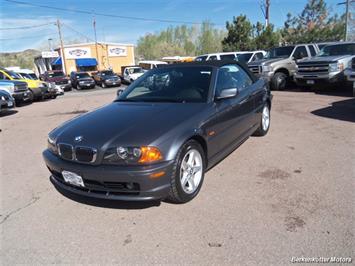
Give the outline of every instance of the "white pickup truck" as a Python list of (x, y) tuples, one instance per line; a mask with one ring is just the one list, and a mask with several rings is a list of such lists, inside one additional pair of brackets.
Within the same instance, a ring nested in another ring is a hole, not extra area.
[(121, 73), (123, 81), (127, 83), (131, 83), (137, 79), (144, 74), (144, 70), (139, 66), (123, 66), (121, 69)]

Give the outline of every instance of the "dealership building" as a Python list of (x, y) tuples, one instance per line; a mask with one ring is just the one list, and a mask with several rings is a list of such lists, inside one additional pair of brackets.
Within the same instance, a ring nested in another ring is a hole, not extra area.
[(112, 69), (115, 73), (120, 73), (121, 69), (121, 66), (133, 65), (135, 64), (134, 55), (134, 44), (127, 44), (103, 42), (99, 42), (97, 43), (93, 42), (91, 43), (85, 43), (66, 45), (64, 47), (64, 55), (65, 61), (63, 61), (63, 52), (60, 47), (51, 52), (43, 53), (42, 56), (36, 57), (34, 61), (36, 67), (39, 74), (41, 74), (48, 70), (63, 70), (66, 74), (70, 74), (73, 71), (80, 71), (91, 72), (101, 70)]

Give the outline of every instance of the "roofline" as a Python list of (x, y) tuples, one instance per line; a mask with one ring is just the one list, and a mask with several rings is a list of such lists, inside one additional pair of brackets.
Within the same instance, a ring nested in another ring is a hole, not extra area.
[[(134, 44), (121, 43), (107, 42), (97, 42), (98, 45), (102, 44), (105, 45), (109, 45), (126, 46), (134, 46)], [(95, 45), (95, 42), (89, 42), (85, 43), (81, 43), (75, 44), (63, 45), (64, 48), (67, 48), (80, 46), (91, 45)], [(59, 49), (62, 47), (58, 46), (58, 47), (54, 49)]]

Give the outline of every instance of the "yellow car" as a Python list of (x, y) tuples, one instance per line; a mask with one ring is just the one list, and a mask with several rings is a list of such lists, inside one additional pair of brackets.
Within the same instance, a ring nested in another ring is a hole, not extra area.
[(15, 72), (6, 70), (7, 69), (0, 68), (0, 80), (14, 80), (26, 82), (28, 86), (29, 91), (33, 94), (33, 98), (34, 100), (39, 99), (39, 100), (44, 99), (45, 95), (46, 94), (48, 89), (47, 85), (43, 82), (39, 80), (36, 80), (24, 79), (19, 75)]

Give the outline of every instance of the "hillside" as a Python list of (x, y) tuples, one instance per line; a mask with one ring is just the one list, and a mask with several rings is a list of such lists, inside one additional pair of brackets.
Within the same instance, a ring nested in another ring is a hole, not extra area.
[(41, 52), (37, 50), (32, 49), (28, 49), (21, 52), (1, 53), (0, 54), (0, 66), (3, 67), (18, 66), (22, 68), (24, 68), (33, 69), (34, 65), (34, 57), (35, 57), (41, 54)]

